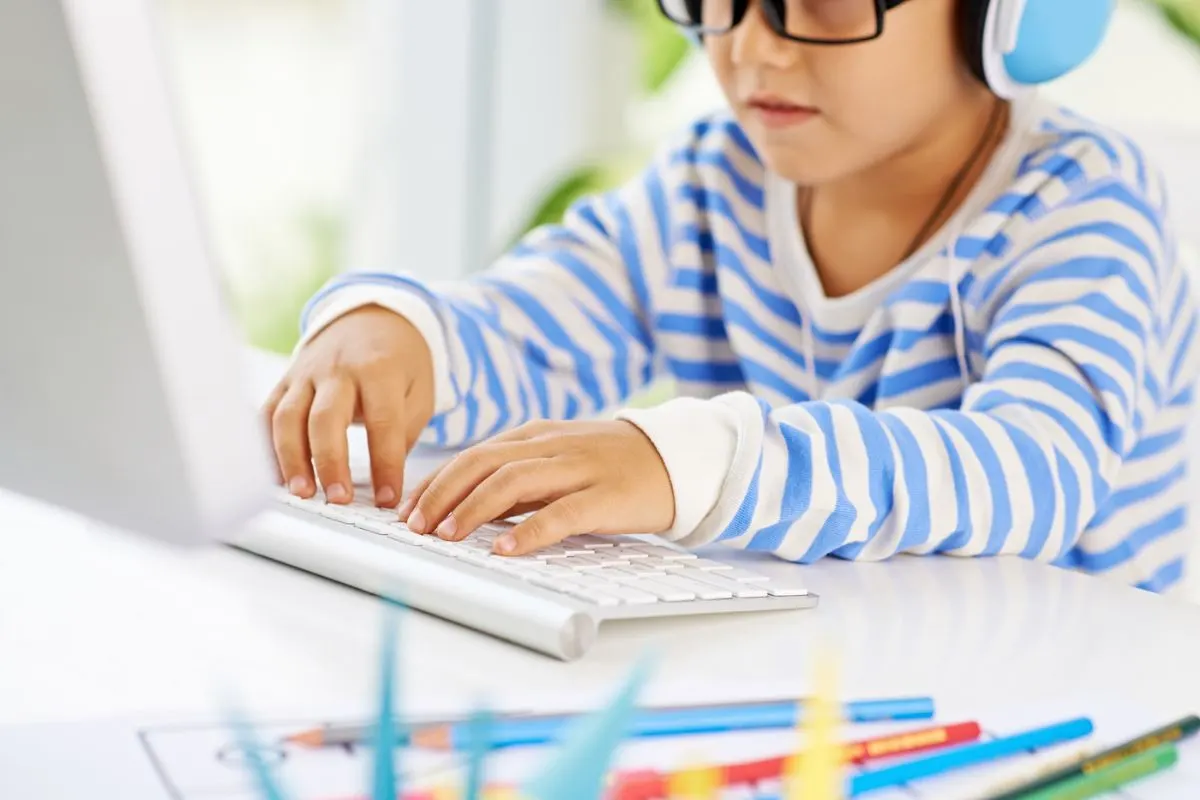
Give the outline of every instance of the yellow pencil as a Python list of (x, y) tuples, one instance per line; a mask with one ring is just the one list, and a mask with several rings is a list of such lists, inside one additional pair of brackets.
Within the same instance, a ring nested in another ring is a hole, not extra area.
[(804, 737), (803, 749), (798, 757), (792, 760), (793, 767), (786, 783), (786, 800), (842, 800), (844, 787), (843, 774), (844, 750), (838, 738), (838, 729), (840, 725), (840, 708), (837, 698), (837, 664), (830, 653), (821, 653), (815, 665), (813, 691), (802, 716)]

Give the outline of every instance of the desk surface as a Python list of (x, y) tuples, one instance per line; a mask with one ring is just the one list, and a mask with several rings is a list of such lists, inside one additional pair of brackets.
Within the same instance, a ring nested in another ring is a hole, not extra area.
[[(806, 568), (765, 559), (755, 566), (768, 571), (799, 570), (823, 600), (817, 610), (710, 619), (616, 623), (605, 629), (593, 651), (581, 661), (566, 665), (424, 615), (411, 613), (403, 621), (405, 693), (420, 710), (460, 709), (481, 697), (508, 708), (580, 707), (605, 696), (634, 658), (648, 647), (659, 651), (659, 668), (646, 696), (653, 702), (754, 699), (805, 694), (809, 649), (820, 640), (831, 641), (841, 653), (845, 697), (933, 695), (942, 720), (979, 719), (1002, 728), (1024, 728), (1077, 714), (1092, 715), (1111, 740), (1200, 709), (1200, 607), (1017, 559), (901, 558), (881, 565), (830, 561)], [(217, 700), (233, 692), (257, 715), (294, 718), (371, 708), (381, 606), (368, 595), (226, 548), (182, 553), (106, 530), (15, 497), (0, 495), (0, 723), (117, 718), (157, 719), (213, 718)], [(1200, 782), (1199, 749), (1189, 758)]]

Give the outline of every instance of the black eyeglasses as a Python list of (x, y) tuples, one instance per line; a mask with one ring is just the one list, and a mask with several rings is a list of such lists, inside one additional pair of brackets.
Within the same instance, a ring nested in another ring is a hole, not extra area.
[[(802, 43), (832, 45), (850, 44), (874, 40), (883, 35), (885, 12), (902, 4), (907, 0), (760, 0), (766, 21), (774, 33), (783, 38)], [(700, 36), (730, 33), (744, 18), (753, 0), (657, 0), (663, 14), (674, 23)]]

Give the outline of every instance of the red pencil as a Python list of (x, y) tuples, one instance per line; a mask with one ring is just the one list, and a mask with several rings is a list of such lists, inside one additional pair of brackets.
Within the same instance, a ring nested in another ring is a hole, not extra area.
[[(976, 721), (928, 728), (848, 743), (845, 747), (846, 762), (858, 764), (889, 757), (914, 754), (977, 740), (982, 732)], [(654, 800), (665, 796), (672, 774), (646, 770), (619, 774), (606, 796), (608, 800)], [(749, 762), (720, 766), (723, 787), (749, 786), (784, 777), (791, 755)]]

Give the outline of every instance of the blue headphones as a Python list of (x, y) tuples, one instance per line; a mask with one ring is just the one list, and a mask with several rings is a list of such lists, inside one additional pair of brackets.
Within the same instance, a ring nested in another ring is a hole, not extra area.
[[(961, 23), (963, 51), (974, 74), (997, 95), (1010, 100), (1023, 88), (1053, 81), (1078, 68), (1090, 58), (1102, 42), (1111, 23), (1117, 0), (962, 0)], [(904, 4), (908, 0), (876, 0), (882, 14)], [(683, 0), (694, 16), (699, 16), (702, 0)], [(694, 32), (687, 32), (688, 37), (699, 46), (701, 38)]]
[(974, 74), (999, 96), (1009, 100), (1022, 89), (1055, 80), (1078, 68), (1090, 58), (1102, 42), (1113, 17), (1117, 0), (966, 0), (962, 19), (964, 51)]

